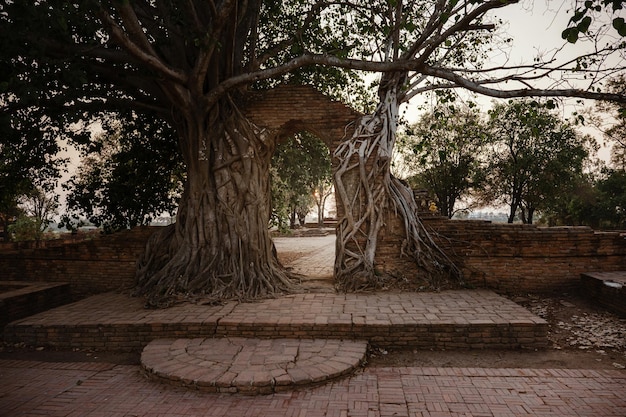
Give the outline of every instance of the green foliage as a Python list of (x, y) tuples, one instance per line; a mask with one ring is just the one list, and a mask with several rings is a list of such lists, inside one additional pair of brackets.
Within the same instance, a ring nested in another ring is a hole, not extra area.
[(63, 225), (70, 225), (69, 220), (84, 215), (96, 226), (102, 226), (107, 232), (148, 224), (156, 217), (164, 212), (172, 213), (181, 194), (184, 177), (184, 168), (177, 157), (174, 134), (167, 124), (159, 120), (135, 114), (131, 114), (121, 119), (110, 119), (106, 127), (112, 133), (103, 133), (97, 136), (91, 144), (83, 149), (82, 165), (65, 187), (69, 192), (67, 199), (69, 213), (64, 218)]
[(550, 203), (571, 192), (577, 180), (582, 174), (584, 163), (588, 157), (591, 138), (579, 135), (570, 124), (556, 116), (545, 106), (533, 101), (525, 100), (512, 100), (505, 104), (497, 104), (490, 112), (490, 125), (493, 144), (489, 152), (484, 187), (481, 192), (483, 201), (487, 203), (504, 204), (510, 207), (509, 222), (513, 221), (518, 210), (520, 210), (523, 223), (532, 223), (534, 213), (548, 207)]
[(543, 220), (550, 225), (581, 225), (588, 226), (598, 229), (617, 229), (624, 230), (626, 226), (626, 171), (619, 169), (604, 169), (598, 177), (594, 178), (588, 175), (582, 177), (577, 185), (569, 195), (564, 198), (561, 204), (550, 207), (544, 213)]
[[(578, 41), (580, 34), (585, 34), (589, 33), (593, 20), (597, 20), (599, 15), (605, 9), (613, 14), (624, 8), (624, 0), (586, 0), (581, 7), (576, 8), (573, 15), (568, 23), (569, 25), (562, 33), (562, 38), (570, 43), (575, 43)], [(617, 17), (612, 18), (612, 26), (619, 36), (626, 37), (626, 23), (623, 17)]]
[[(607, 102), (605, 103), (597, 103), (596, 108), (602, 112), (608, 113), (615, 122), (608, 128), (604, 129), (604, 137), (607, 143), (612, 145), (611, 152), (611, 161), (614, 167), (622, 170), (626, 169), (626, 106), (622, 104)], [(626, 94), (626, 77), (623, 73), (611, 79), (608, 83), (608, 90), (617, 94)]]
[(451, 218), (456, 211), (456, 203), (461, 199), (468, 196), (479, 177), (481, 152), (487, 138), (486, 127), (477, 108), (461, 107), (450, 104), (439, 104), (430, 112), (423, 115), (418, 123), (408, 128), (405, 135), (401, 136), (398, 142), (398, 146), (404, 167), (408, 167), (413, 176), (410, 181), (413, 186), (427, 188), (436, 195), (441, 213)]
[(272, 159), (272, 224), (284, 229), (288, 223), (290, 227), (295, 227), (297, 218), (304, 218), (314, 203), (314, 193), (325, 188), (332, 181), (329, 148), (317, 138), (308, 132), (302, 132), (288, 138), (279, 144)]
[(626, 171), (622, 170), (607, 170), (603, 178), (598, 181), (597, 188), (600, 194), (599, 205), (603, 212), (602, 220), (604, 227), (608, 227), (622, 229), (626, 229)]
[(8, 227), (8, 231), (10, 236), (12, 240), (17, 242), (24, 241), (40, 240), (42, 233), (39, 228), (37, 220), (31, 217), (24, 215), (20, 215), (15, 222)]

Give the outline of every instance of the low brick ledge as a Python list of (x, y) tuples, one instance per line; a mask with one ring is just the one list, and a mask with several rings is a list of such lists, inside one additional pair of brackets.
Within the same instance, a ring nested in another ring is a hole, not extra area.
[(164, 310), (146, 310), (141, 300), (120, 294), (103, 294), (11, 323), (5, 327), (3, 336), (6, 342), (60, 348), (86, 348), (114, 351), (139, 351), (154, 339), (241, 337), (264, 339), (288, 338), (299, 339), (335, 339), (364, 340), (375, 346), (388, 348), (443, 349), (486, 349), (547, 348), (547, 322), (511, 301), (488, 290), (461, 290), (436, 293), (298, 294), (252, 303), (229, 302), (218, 306), (183, 304)]
[(626, 319), (626, 271), (614, 271), (612, 272), (589, 272), (581, 274), (581, 284), (585, 295), (592, 301), (621, 317)]
[(163, 382), (208, 392), (224, 392), (250, 395), (269, 394), (322, 383), (353, 373), (365, 361), (367, 350), (367, 342), (363, 341), (312, 339), (307, 340), (289, 339), (274, 339), (268, 340), (241, 338), (225, 338), (161, 339), (150, 342), (144, 349), (141, 356), (141, 365), (148, 375)]

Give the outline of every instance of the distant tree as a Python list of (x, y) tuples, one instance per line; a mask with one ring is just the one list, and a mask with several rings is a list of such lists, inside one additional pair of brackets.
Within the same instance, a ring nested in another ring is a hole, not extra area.
[(455, 214), (457, 201), (468, 195), (472, 187), (476, 185), (477, 174), (480, 167), (480, 156), (487, 137), (487, 129), (477, 108), (444, 104), (440, 104), (430, 112), (423, 115), (417, 123), (409, 127), (399, 142), (399, 148), (403, 164), (413, 175), (409, 181), (412, 185), (429, 189), (437, 197), (438, 207), (442, 214), (450, 218)]
[(605, 215), (600, 203), (602, 198), (599, 191), (596, 186), (597, 180), (593, 174), (586, 173), (579, 177), (577, 181), (572, 187), (568, 194), (559, 194), (557, 198), (551, 199), (550, 204), (542, 210), (539, 222), (551, 226), (589, 226), (595, 228), (599, 228)]
[(610, 169), (605, 171), (604, 176), (598, 182), (596, 187), (600, 195), (599, 205), (603, 212), (602, 221), (601, 225), (605, 228), (626, 229), (626, 170), (620, 170)]
[[(16, 122), (5, 113), (0, 112), (0, 225), (6, 235), (9, 224), (15, 221), (22, 213), (19, 202), (34, 191), (38, 187), (50, 191), (54, 186), (67, 159), (55, 156), (61, 149), (55, 129), (47, 125), (49, 118), (34, 110), (33, 119), (30, 123), (19, 123), (20, 131), (14, 129)], [(36, 141), (28, 139), (36, 136)]]
[(328, 178), (326, 181), (322, 181), (315, 187), (314, 196), (314, 201), (317, 208), (318, 220), (318, 227), (322, 227), (324, 224), (324, 216), (326, 203), (328, 199), (334, 192), (334, 186), (332, 182), (332, 178)]
[(599, 229), (626, 229), (626, 171), (619, 169), (604, 169), (597, 178), (586, 177), (587, 181), (582, 181), (559, 207), (554, 206), (547, 210), (545, 218), (549, 225), (584, 225)]
[(41, 186), (34, 186), (18, 198), (18, 215), (14, 223), (7, 227), (12, 240), (19, 241), (23, 241), (32, 240), (39, 241), (43, 238), (45, 230), (53, 220), (53, 216), (57, 214), (58, 202), (58, 195), (50, 188), (45, 188)]
[(10, 237), (10, 240), (18, 242), (29, 241), (39, 241), (42, 236), (35, 219), (24, 214), (20, 214), (11, 225), (8, 226), (8, 233)]
[[(626, 105), (613, 102), (600, 102), (596, 104), (596, 108), (602, 112), (609, 114), (614, 120), (610, 127), (603, 130), (604, 137), (608, 144), (612, 144), (611, 153), (611, 162), (616, 169), (626, 170)], [(619, 94), (626, 94), (626, 77), (623, 73), (608, 81), (608, 88), (613, 92)]]
[(23, 196), (20, 202), (26, 213), (28, 215), (35, 221), (36, 229), (36, 240), (40, 240), (44, 232), (53, 220), (53, 218), (58, 212), (59, 203), (58, 202), (58, 196), (53, 189), (40, 186), (35, 186), (30, 192)]
[(272, 185), (273, 206), (272, 217), (277, 224), (285, 224), (278, 217), (288, 214), (290, 227), (295, 227), (298, 219), (303, 219), (315, 202), (314, 192), (326, 184), (332, 183), (329, 148), (316, 137), (307, 132), (302, 132), (288, 138), (279, 144), (272, 159), (272, 166), (275, 173)]
[(492, 145), (487, 157), (489, 162), (485, 171), (485, 183), (481, 191), (483, 202), (499, 204), (506, 204), (509, 208), (508, 222), (512, 224), (519, 209), (522, 222), (532, 224), (535, 212), (546, 206), (546, 201), (561, 194), (570, 192), (577, 177), (581, 175), (584, 162), (588, 155), (587, 143), (591, 138), (580, 136), (572, 126), (553, 114), (547, 107), (529, 100), (517, 100), (502, 104), (496, 104), (490, 112), (490, 123), (492, 139)]
[(67, 198), (68, 211), (64, 223), (83, 215), (96, 226), (101, 226), (108, 232), (148, 224), (163, 212), (173, 213), (176, 208), (176, 203), (182, 192), (182, 183), (184, 179), (184, 168), (179, 159), (171, 157), (177, 153), (172, 129), (161, 120), (130, 113), (124, 120), (114, 119), (108, 121), (107, 131), (112, 132), (99, 134), (88, 146), (84, 147), (81, 162), (76, 173), (64, 187), (69, 191)]

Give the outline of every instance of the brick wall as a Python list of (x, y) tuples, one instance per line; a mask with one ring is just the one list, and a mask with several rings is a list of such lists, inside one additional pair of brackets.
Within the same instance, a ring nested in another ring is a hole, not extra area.
[[(424, 224), (434, 232), (439, 243), (463, 270), (466, 282), (473, 286), (491, 288), (504, 293), (574, 291), (580, 287), (580, 275), (585, 272), (626, 270), (626, 239), (619, 232), (597, 232), (585, 227), (559, 228), (543, 228), (526, 225), (495, 224), (479, 221), (465, 221), (436, 218), (424, 218)], [(63, 247), (15, 251), (10, 253), (0, 253), (0, 280), (63, 282), (70, 282), (74, 298), (96, 293), (131, 287), (134, 281), (135, 262), (154, 228), (139, 228), (82, 242), (71, 243)], [(400, 255), (401, 225), (390, 220), (386, 224), (380, 239), (376, 262), (380, 270), (410, 277), (418, 272), (409, 258)]]
[[(463, 270), (467, 282), (475, 286), (492, 288), (504, 292), (541, 292), (572, 289), (578, 286), (580, 273), (626, 269), (626, 242), (619, 233), (597, 233), (587, 228), (560, 228), (544, 229), (533, 226), (492, 224), (478, 221), (452, 221), (426, 217), (425, 224), (441, 236), (437, 240)], [(145, 242), (152, 229), (142, 228), (88, 241), (41, 249), (16, 249), (10, 253), (0, 250), (0, 280), (20, 280), (70, 282), (73, 294), (78, 297), (88, 294), (118, 289), (133, 284), (136, 259), (143, 250)], [(270, 137), (279, 140), (304, 129), (318, 136), (333, 152), (343, 138), (351, 136), (350, 125), (361, 115), (342, 103), (330, 99), (310, 86), (284, 85), (269, 91), (251, 94), (245, 108), (246, 113), (254, 123), (268, 132)], [(410, 277), (417, 273), (414, 263), (399, 253), (404, 228), (397, 218), (389, 217), (380, 236), (376, 264), (380, 270)], [(342, 201), (337, 201), (337, 210), (339, 217), (343, 212)]]
[(60, 282), (70, 282), (73, 298), (78, 298), (91, 294), (115, 290), (131, 285), (134, 281), (136, 260), (144, 248), (148, 236), (153, 232), (154, 228), (143, 227), (125, 231), (110, 235), (98, 236), (93, 239), (70, 243), (62, 246), (33, 249), (21, 249), (0, 252), (0, 280)]
[[(622, 232), (596, 232), (587, 227), (572, 227), (544, 228), (533, 225), (501, 224), (478, 221), (451, 220), (425, 217), (424, 225), (432, 231), (438, 243), (463, 271), (465, 282), (473, 286), (491, 288), (503, 293), (573, 291), (580, 287), (580, 275), (585, 272), (626, 270), (626, 239)], [(388, 219), (377, 253), (377, 265), (383, 271), (410, 276), (418, 272), (407, 257), (400, 256), (399, 247), (402, 237), (402, 229), (396, 219)]]

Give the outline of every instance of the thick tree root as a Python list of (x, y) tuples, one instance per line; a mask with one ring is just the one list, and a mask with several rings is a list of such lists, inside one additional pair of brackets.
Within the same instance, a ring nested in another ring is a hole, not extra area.
[(359, 291), (400, 286), (406, 287), (405, 279), (377, 270), (375, 260), (378, 238), (385, 221), (385, 216), (392, 212), (403, 219), (406, 237), (402, 244), (401, 253), (414, 261), (421, 275), (414, 278), (420, 281), (420, 286), (435, 289), (439, 288), (446, 282), (459, 282), (462, 273), (437, 245), (423, 225), (417, 214), (418, 208), (410, 189), (390, 174), (390, 167), (398, 115), (398, 104), (396, 98), (396, 88), (391, 88), (373, 114), (364, 116), (358, 121), (352, 137), (341, 144), (333, 155), (338, 161), (334, 174), (337, 196), (345, 208), (345, 215), (338, 221), (335, 271), (336, 287), (343, 291)]
[(249, 301), (262, 298), (270, 298), (283, 294), (298, 291), (297, 277), (282, 268), (275, 256), (269, 262), (247, 263), (219, 262), (216, 257), (208, 259), (201, 256), (210, 251), (193, 250), (176, 239), (175, 224), (155, 232), (149, 239), (144, 254), (137, 262), (137, 279), (134, 295), (146, 297), (146, 307), (157, 308), (164, 308), (180, 302), (187, 301), (199, 303), (216, 303), (227, 300)]
[(221, 116), (225, 122), (215, 124), (209, 133), (204, 123), (181, 124), (178, 129), (190, 144), (184, 153), (188, 171), (188, 179), (180, 203), (175, 224), (154, 234), (148, 243), (143, 257), (138, 261), (135, 294), (147, 297), (148, 305), (158, 307), (166, 306), (179, 300), (201, 300), (205, 302), (215, 302), (226, 299), (251, 300), (294, 291), (297, 287), (289, 273), (280, 266), (267, 228), (269, 219), (270, 185), (269, 167), (275, 144), (274, 138), (255, 126), (232, 105), (226, 107), (232, 112), (230, 117)]

